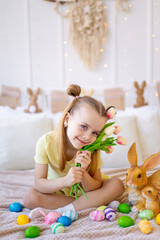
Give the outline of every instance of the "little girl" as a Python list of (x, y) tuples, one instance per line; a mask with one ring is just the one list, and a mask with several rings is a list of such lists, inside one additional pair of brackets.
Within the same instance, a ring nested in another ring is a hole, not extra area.
[[(79, 97), (81, 89), (78, 85), (70, 85), (67, 90), (67, 94), (74, 97), (73, 101), (65, 109), (59, 124), (55, 130), (44, 135), (39, 139), (36, 146), (35, 163), (35, 186), (27, 192), (24, 198), (24, 206), (30, 209), (33, 209), (30, 214), (31, 218), (39, 214), (39, 208), (54, 209), (60, 213), (62, 213), (68, 210), (79, 211), (87, 208), (96, 207), (107, 204), (123, 194), (124, 190), (124, 186), (120, 179), (115, 177), (111, 178), (105, 176), (105, 179), (102, 179), (100, 167), (101, 169), (102, 162), (100, 158), (100, 151), (95, 151), (91, 156), (91, 152), (86, 150), (81, 153), (79, 150), (84, 146), (93, 143), (99, 135), (107, 120), (106, 110), (102, 103), (88, 96)], [(70, 193), (71, 187), (76, 183), (80, 183), (87, 195), (89, 200), (79, 191), (78, 194), (79, 198), (75, 201), (74, 190), (70, 197)], [(75, 167), (75, 163), (80, 163), (82, 167)]]

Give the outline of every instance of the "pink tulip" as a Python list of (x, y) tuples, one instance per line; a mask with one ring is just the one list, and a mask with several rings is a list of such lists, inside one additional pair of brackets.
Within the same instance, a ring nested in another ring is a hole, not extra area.
[(106, 114), (109, 119), (115, 118), (114, 117), (116, 113), (116, 109), (113, 107), (111, 107), (107, 110)]
[(126, 139), (124, 137), (120, 136), (118, 136), (116, 142), (121, 145), (126, 145), (127, 143)]
[(111, 146), (109, 146), (105, 148), (108, 150), (104, 152), (108, 153), (106, 154), (109, 154), (113, 152), (114, 148)]
[(113, 132), (116, 136), (122, 129), (121, 126), (115, 126), (115, 131)]

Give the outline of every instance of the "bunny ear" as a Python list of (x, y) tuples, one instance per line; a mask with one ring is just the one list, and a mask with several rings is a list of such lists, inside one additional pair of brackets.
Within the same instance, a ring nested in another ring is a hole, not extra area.
[(35, 95), (38, 95), (40, 92), (40, 88), (36, 88), (38, 89), (36, 90)]
[(135, 88), (139, 89), (139, 85), (137, 81), (135, 81), (134, 84)]
[(94, 89), (90, 89), (89, 93), (88, 91), (88, 96), (92, 96), (94, 92)]
[(143, 81), (141, 87), (144, 88), (145, 88), (146, 84), (146, 81)]
[(146, 159), (142, 166), (142, 168), (145, 168), (146, 170), (152, 168), (153, 168), (159, 164), (160, 164), (160, 152), (157, 153), (152, 155), (148, 158)]
[(33, 94), (33, 93), (31, 89), (32, 88), (27, 88), (27, 92), (31, 97)]
[(85, 89), (83, 88), (81, 88), (81, 95), (84, 96), (85, 96)]
[(137, 156), (136, 147), (136, 143), (133, 143), (128, 152), (128, 153), (127, 157), (128, 155), (128, 160), (132, 168), (133, 167), (137, 166)]
[(90, 89), (88, 93), (87, 94), (84, 88), (81, 88), (81, 95), (84, 96), (92, 96), (94, 92), (94, 89)]
[(46, 217), (46, 214), (41, 210), (43, 209), (39, 209), (39, 211), (42, 215)]

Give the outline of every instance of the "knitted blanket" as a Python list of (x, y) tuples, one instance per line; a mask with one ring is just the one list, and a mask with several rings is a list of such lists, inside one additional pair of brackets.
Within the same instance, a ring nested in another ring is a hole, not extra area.
[[(43, 216), (37, 219), (33, 220), (29, 223), (25, 225), (18, 225), (16, 220), (20, 214), (24, 214), (28, 215), (30, 211), (29, 209), (23, 208), (23, 211), (19, 213), (11, 212), (9, 210), (9, 205), (14, 202), (18, 202), (22, 203), (23, 196), (26, 190), (32, 186), (34, 182), (34, 170), (29, 170), (25, 171), (0, 171), (0, 227), (0, 239), (7, 240), (11, 240), (26, 239), (24, 234), (26, 229), (30, 226), (36, 226), (40, 228), (40, 235), (37, 239), (49, 239), (60, 240), (64, 239), (73, 240), (71, 239), (79, 240), (92, 239), (96, 240), (105, 239), (112, 239), (120, 240), (125, 239), (148, 240), (146, 239), (158, 240), (160, 237), (160, 225), (157, 224), (154, 217), (150, 222), (152, 226), (152, 232), (147, 235), (144, 234), (139, 230), (138, 223), (140, 220), (137, 213), (130, 213), (126, 215), (132, 217), (135, 222), (135, 225), (127, 228), (123, 228), (119, 227), (118, 222), (118, 218), (124, 214), (117, 212), (117, 218), (112, 222), (105, 220), (100, 222), (96, 222), (90, 219), (89, 214), (93, 209), (89, 209), (78, 212), (78, 219), (74, 222), (68, 227), (66, 227), (65, 233), (57, 234), (52, 233), (49, 225), (44, 224), (44, 218)], [(126, 169), (102, 169), (103, 172), (112, 177), (117, 176), (125, 183), (125, 177)], [(118, 200), (121, 202), (127, 202), (127, 188), (123, 195)], [(153, 170), (148, 172), (149, 176), (153, 171)]]

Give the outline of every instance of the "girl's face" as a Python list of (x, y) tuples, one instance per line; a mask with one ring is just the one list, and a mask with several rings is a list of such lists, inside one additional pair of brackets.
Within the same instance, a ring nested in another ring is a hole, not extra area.
[(67, 127), (66, 132), (68, 139), (68, 146), (74, 147), (75, 149), (79, 149), (86, 145), (93, 143), (96, 139), (100, 133), (101, 130), (104, 126), (106, 122), (107, 118), (103, 117), (102, 117), (92, 108), (86, 104), (85, 104), (77, 110), (76, 109), (73, 115), (67, 114), (65, 118), (65, 124)]

